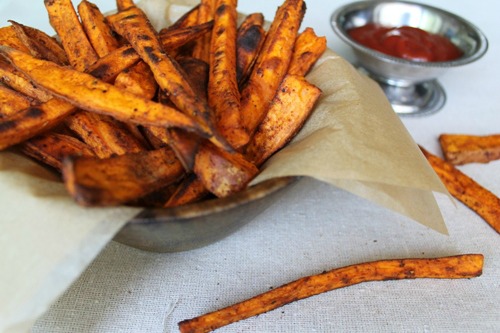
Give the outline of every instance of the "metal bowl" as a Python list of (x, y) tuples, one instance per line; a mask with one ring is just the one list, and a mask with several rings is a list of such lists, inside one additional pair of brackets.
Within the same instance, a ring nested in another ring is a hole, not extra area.
[[(351, 3), (337, 9), (331, 16), (331, 24), (335, 33), (352, 48), (357, 59), (358, 65), (380, 84), (384, 90), (395, 111), (401, 114), (429, 114), (437, 111), (444, 105), (446, 98), (444, 91), (436, 79), (450, 68), (464, 65), (477, 60), (486, 53), (488, 46), (487, 38), (475, 25), (456, 15), (438, 8), (418, 3), (405, 1), (377, 1), (370, 0)], [(408, 60), (391, 56), (371, 49), (356, 42), (346, 33), (350, 29), (364, 25), (368, 23), (374, 23), (389, 27), (410, 26), (422, 29), (428, 32), (444, 36), (461, 49), (463, 53), (462, 57), (452, 61), (440, 62), (423, 62)]]
[(180, 207), (156, 209), (146, 209), (124, 226), (115, 237), (114, 240), (129, 246), (148, 251), (157, 252), (179, 252), (201, 247), (217, 241), (233, 233), (271, 205), (279, 198), (285, 188), (288, 188), (297, 181), (299, 177), (285, 177), (268, 180), (254, 186), (242, 192), (226, 198), (218, 199), (212, 199)]

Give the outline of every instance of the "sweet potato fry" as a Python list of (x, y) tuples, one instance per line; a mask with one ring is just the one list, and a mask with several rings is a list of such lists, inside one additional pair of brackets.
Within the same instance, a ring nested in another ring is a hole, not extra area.
[(199, 201), (205, 197), (210, 194), (203, 184), (195, 174), (188, 174), (178, 186), (175, 191), (164, 205), (164, 207), (175, 207), (192, 203)]
[(279, 8), (272, 23), (261, 51), (257, 59), (246, 85), (242, 91), (241, 110), (241, 114), (243, 118), (243, 123), (249, 134), (252, 135), (264, 117), (268, 107), (279, 85), (286, 74), (289, 66), (297, 33), (305, 12), (305, 3), (301, 0), (286, 0)]
[(131, 7), (126, 10), (122, 11), (115, 15), (111, 21), (115, 31), (127, 39), (141, 57), (150, 67), (160, 88), (169, 92), (172, 102), (182, 111), (196, 119), (199, 126), (204, 132), (210, 135), (210, 140), (217, 145), (226, 149), (231, 149), (227, 142), (219, 135), (215, 129), (213, 118), (207, 103), (201, 99), (195, 94), (186, 77), (177, 62), (164, 52), (155, 32), (143, 11), (136, 7)]
[(287, 75), (281, 84), (276, 95), (273, 100), (266, 115), (246, 149), (246, 158), (257, 166), (261, 165), (270, 156), (289, 142), (300, 129), (312, 111), (317, 100), (321, 94), (321, 90), (308, 82), (301, 76), (291, 75)]
[(63, 66), (69, 63), (65, 52), (61, 45), (53, 38), (41, 31), (37, 29), (26, 26), (11, 20), (10, 22), (18, 37), (29, 50), (32, 55), (38, 58), (52, 61)]
[[(202, 24), (210, 21), (214, 19), (215, 12), (217, 5), (218, 0), (200, 0), (200, 6), (198, 12), (197, 24)], [(192, 57), (202, 60), (208, 63), (210, 60), (210, 48), (211, 32), (197, 40), (194, 47)]]
[(212, 30), (214, 22), (210, 21), (199, 25), (191, 26), (183, 28), (165, 30), (159, 34), (159, 38), (162, 45), (165, 50), (171, 51), (180, 47), (199, 38), (204, 35), (208, 32)]
[(184, 170), (172, 151), (168, 148), (155, 150), (117, 156), (105, 159), (77, 157), (69, 157), (64, 160), (62, 169), (66, 187), (76, 202), (82, 205), (95, 205), (102, 206), (122, 204), (135, 200), (178, 180), (183, 176)]
[(11, 146), (22, 142), (52, 128), (58, 124), (66, 117), (70, 114), (76, 111), (76, 107), (66, 102), (56, 98), (53, 98), (46, 102), (36, 106), (31, 106), (26, 109), (16, 113), (10, 117), (0, 120), (0, 151)]
[(82, 0), (78, 6), (78, 11), (81, 21), (82, 26), (91, 44), (99, 57), (105, 56), (119, 47), (119, 42), (115, 37), (111, 28), (108, 24), (104, 16), (96, 5), (86, 0)]
[(295, 301), (333, 290), (365, 282), (376, 281), (425, 278), (440, 279), (456, 279), (476, 277), (482, 275), (483, 255), (479, 254), (467, 254), (455, 256), (425, 259), (399, 259), (385, 260), (356, 264), (305, 277), (276, 288), (237, 304), (191, 319), (182, 321), (178, 324), (181, 333), (195, 333), (208, 332), (235, 322), (273, 310)]
[(174, 30), (193, 26), (197, 25), (198, 20), (198, 16), (200, 8), (200, 5), (198, 4), (188, 11), (183, 15), (175, 22), (171, 25), (168, 27), (164, 28), (160, 30), (160, 34), (162, 34), (169, 30)]
[[(170, 146), (174, 151), (186, 170), (190, 171), (193, 169), (195, 157), (199, 149), (201, 138), (198, 136), (194, 136), (180, 129), (165, 129), (151, 126), (146, 128), (150, 133), (162, 142)], [(206, 99), (208, 80), (208, 64), (201, 60), (193, 58), (182, 58), (178, 60), (181, 67), (182, 67), (191, 86), (197, 95)], [(171, 104), (168, 95), (160, 94), (161, 103)]]
[(156, 95), (158, 87), (153, 74), (148, 65), (141, 60), (135, 65), (129, 69), (125, 70), (118, 75), (115, 80), (114, 85), (119, 88), (121, 88), (136, 95), (149, 100), (153, 99)]
[(266, 33), (263, 27), (263, 15), (260, 13), (255, 13), (247, 16), (238, 29), (236, 42), (237, 64), (237, 82), (241, 88), (245, 82), (260, 51), (264, 42)]
[(0, 28), (0, 45), (9, 46), (18, 50), (25, 52), (29, 52), (28, 48), (24, 45), (24, 44), (18, 37), (16, 32), (12, 26), (8, 26)]
[(226, 139), (233, 148), (237, 149), (248, 143), (249, 137), (242, 125), (242, 118), (240, 112), (240, 95), (236, 78), (236, 36), (237, 28), (236, 23), (237, 17), (236, 4), (236, 0), (216, 0), (217, 5), (214, 20), (214, 33), (211, 40), (210, 59), (210, 73), (208, 87), (208, 101), (210, 106), (214, 111), (218, 130)]
[(18, 112), (27, 108), (31, 105), (31, 100), (27, 97), (7, 87), (0, 85), (0, 119), (8, 117)]
[(122, 11), (135, 5), (133, 0), (116, 0), (117, 7), (118, 11)]
[(14, 90), (41, 102), (45, 102), (52, 98), (52, 96), (44, 90), (37, 87), (32, 84), (29, 79), (27, 79), (25, 75), (18, 71), (11, 65), (6, 62), (3, 58), (0, 58), (0, 82), (10, 87)]
[(122, 155), (128, 153), (135, 153), (146, 149), (142, 143), (130, 132), (129, 127), (111, 117), (106, 117), (98, 114), (87, 112), (80, 112), (68, 117), (65, 121), (66, 125), (73, 131), (94, 151), (95, 155), (101, 158), (106, 158), (115, 155)]
[(475, 212), (485, 220), (496, 232), (500, 234), (500, 199), (491, 192), (457, 169), (453, 165), (430, 153), (421, 147), (423, 153), (452, 196), (453, 196)]
[(469, 163), (488, 163), (494, 160), (500, 159), (500, 135), (472, 136), (474, 135), (445, 134), (439, 136), (439, 141), (446, 160), (452, 164), (459, 165)]
[(305, 76), (316, 62), (319, 59), (326, 49), (326, 37), (318, 37), (315, 33), (313, 29), (308, 27), (297, 37), (295, 44), (291, 62), (288, 70), (288, 74)]
[(122, 72), (133, 66), (139, 62), (140, 58), (133, 48), (129, 46), (126, 46), (119, 48), (98, 60), (91, 66), (90, 66), (86, 72), (95, 77), (109, 83), (115, 81), (117, 76)]
[(229, 153), (218, 148), (206, 140), (201, 146), (195, 158), (194, 172), (203, 184), (205, 188), (218, 197), (226, 197), (244, 189), (250, 181), (259, 171), (256, 166), (249, 162), (239, 153)]
[(78, 71), (84, 71), (94, 63), (99, 58), (91, 45), (79, 20), (76, 12), (70, 0), (44, 0), (45, 6), (49, 15), (49, 19), (52, 26), (58, 35), (71, 65)]
[(74, 105), (82, 109), (112, 116), (120, 120), (129, 121), (136, 123), (170, 127), (177, 126), (206, 135), (211, 134), (202, 131), (194, 120), (172, 108), (136, 96), (97, 79), (90, 75), (56, 65), (50, 62), (36, 59), (24, 53), (8, 47), (0, 47), (0, 53), (8, 58), (14, 66), (29, 76), (37, 85), (42, 86), (56, 95), (66, 99)]
[(73, 137), (67, 135), (56, 133), (47, 133), (29, 140), (22, 144), (21, 148), (23, 153), (60, 171), (62, 167), (62, 161), (67, 156), (84, 156), (88, 157), (95, 156), (91, 148), (81, 141)]

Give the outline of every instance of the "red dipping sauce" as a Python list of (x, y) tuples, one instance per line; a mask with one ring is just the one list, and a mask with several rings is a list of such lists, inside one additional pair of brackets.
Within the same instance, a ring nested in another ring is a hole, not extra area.
[(430, 33), (424, 30), (417, 28), (408, 26), (404, 26), (392, 28), (379, 25), (370, 22), (369, 24), (348, 30), (348, 34), (357, 42), (367, 47), (392, 56), (410, 60), (426, 62), (436, 62), (453, 60), (462, 56), (462, 51), (449, 40), (442, 36)]

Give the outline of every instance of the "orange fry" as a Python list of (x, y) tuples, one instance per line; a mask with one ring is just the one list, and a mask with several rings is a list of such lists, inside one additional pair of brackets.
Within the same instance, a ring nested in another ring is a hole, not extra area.
[(246, 149), (246, 158), (258, 166), (262, 164), (267, 158), (287, 144), (300, 129), (311, 113), (316, 102), (321, 94), (321, 90), (315, 86), (309, 83), (301, 76), (287, 75), (281, 84), (275, 97), (272, 102), (266, 115)]
[(0, 85), (0, 119), (3, 118), (8, 117), (14, 114), (27, 108), (32, 104), (29, 98), (7, 87)]
[(197, 333), (208, 332), (235, 322), (255, 316), (278, 308), (295, 301), (333, 290), (365, 282), (376, 281), (425, 278), (440, 279), (463, 279), (481, 276), (484, 257), (480, 254), (467, 254), (455, 256), (425, 259), (403, 259), (381, 260), (372, 262), (356, 264), (305, 277), (274, 289), (237, 304), (191, 319), (182, 321), (178, 324), (181, 333)]
[(313, 29), (308, 27), (297, 37), (295, 44), (291, 62), (288, 70), (288, 74), (305, 76), (316, 62), (319, 59), (326, 49), (326, 37), (317, 37)]
[(438, 138), (444, 155), (447, 161), (455, 165), (459, 165), (469, 163), (488, 163), (494, 160), (500, 159), (500, 135), (493, 135), (477, 136), (469, 135), (447, 134), (443, 134)]
[(425, 156), (452, 196), (453, 196), (475, 212), (485, 220), (496, 232), (500, 234), (500, 199), (491, 192), (480, 185), (449, 163), (421, 148)]
[(84, 29), (91, 44), (99, 57), (103, 57), (118, 48), (119, 44), (106, 20), (104, 16), (96, 5), (86, 0), (82, 0), (78, 6), (78, 12)]
[(71, 65), (78, 71), (84, 71), (98, 59), (98, 56), (90, 43), (80, 22), (76, 12), (70, 0), (44, 0), (45, 6), (49, 15), (50, 23), (58, 35), (65, 50)]
[(243, 124), (251, 136), (264, 117), (269, 104), (274, 96), (279, 85), (286, 74), (290, 63), (296, 36), (303, 17), (305, 13), (305, 3), (301, 0), (286, 0), (279, 8), (272, 23), (263, 46), (248, 80), (248, 82), (242, 91), (241, 110), (241, 115), (243, 119)]
[(210, 135), (210, 140), (217, 145), (226, 149), (231, 149), (225, 141), (217, 132), (214, 125), (213, 116), (206, 102), (198, 97), (195, 93), (177, 62), (165, 53), (158, 39), (157, 35), (143, 11), (134, 6), (118, 13), (111, 20), (113, 26), (116, 31), (126, 39), (127, 39), (141, 57), (150, 67), (160, 88), (169, 92), (171, 101), (182, 111), (196, 119), (199, 126), (204, 132)]
[(56, 95), (66, 99), (74, 105), (82, 109), (112, 116), (120, 120), (143, 124), (147, 124), (170, 127), (177, 126), (203, 134), (209, 134), (201, 131), (194, 120), (172, 108), (144, 99), (99, 80), (90, 75), (56, 65), (46, 61), (36, 59), (19, 51), (6, 47), (0, 47), (0, 53), (8, 58), (12, 64), (29, 76), (37, 85), (42, 86)]
[(215, 113), (216, 123), (219, 131), (223, 135), (233, 148), (237, 149), (244, 145), (248, 142), (249, 137), (242, 125), (242, 120), (240, 110), (240, 95), (236, 78), (236, 35), (237, 31), (236, 22), (237, 17), (236, 4), (237, 0), (218, 0), (214, 22), (214, 33), (211, 40), (210, 59), (210, 72), (208, 88), (208, 101)]

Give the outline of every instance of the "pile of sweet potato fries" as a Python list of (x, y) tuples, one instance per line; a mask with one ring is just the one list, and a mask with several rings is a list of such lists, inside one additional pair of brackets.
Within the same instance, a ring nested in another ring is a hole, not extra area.
[(226, 197), (245, 188), (266, 160), (290, 141), (310, 115), (322, 91), (306, 80), (305, 76), (326, 48), (326, 38), (317, 36), (311, 28), (298, 32), (306, 9), (304, 0), (285, 0), (267, 30), (261, 13), (250, 14), (238, 21), (237, 0), (204, 0), (169, 27), (156, 32), (144, 12), (130, 0), (117, 0), (117, 12), (106, 16), (91, 2), (83, 0), (75, 8), (70, 0), (44, 0), (49, 20), (58, 35), (54, 38), (34, 28), (11, 21), (11, 25), (0, 29), (0, 98), (3, 102), (0, 114), (0, 149), (15, 148), (60, 172), (70, 194), (79, 204), (100, 206), (126, 204), (169, 207), (198, 201), (208, 195)]

